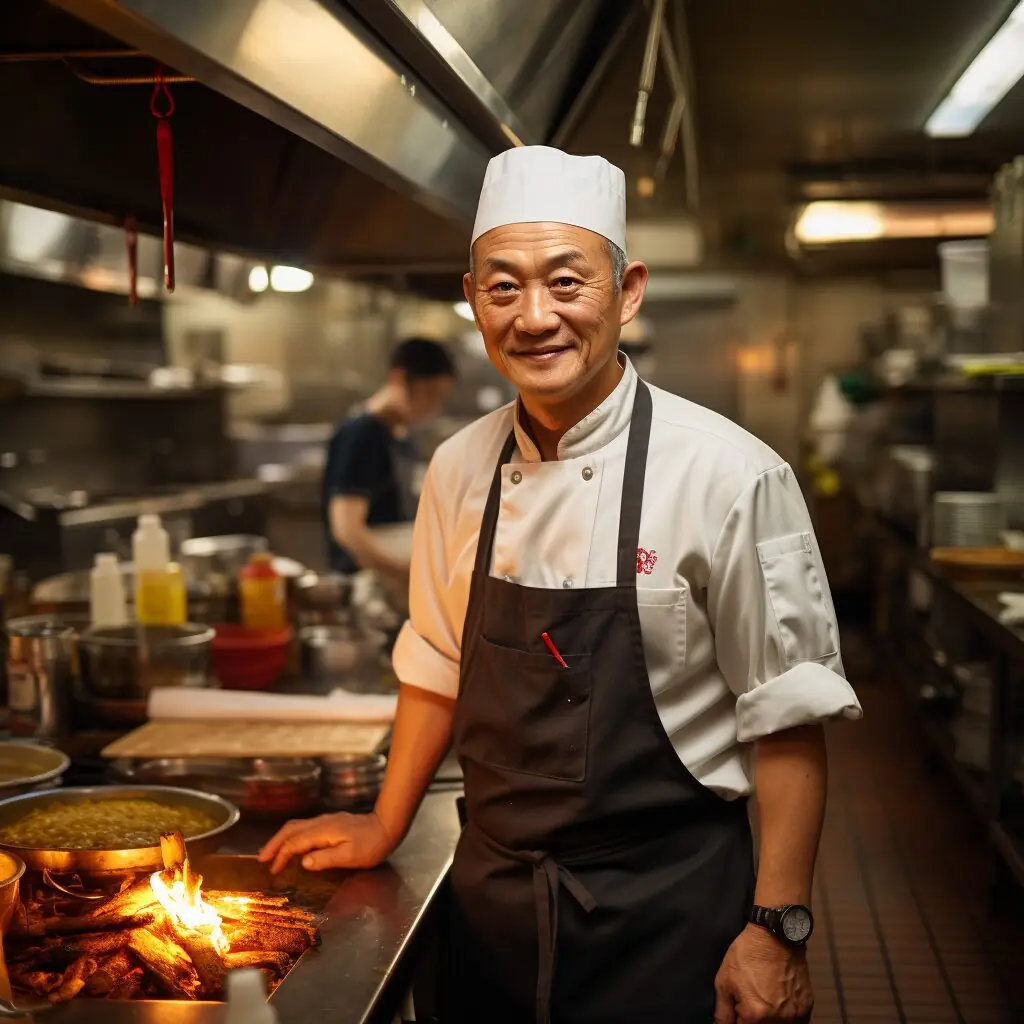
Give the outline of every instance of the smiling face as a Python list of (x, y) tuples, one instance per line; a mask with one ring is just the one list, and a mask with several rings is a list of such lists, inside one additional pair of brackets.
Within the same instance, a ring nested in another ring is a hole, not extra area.
[(464, 288), (490, 358), (498, 370), (517, 387), (531, 413), (541, 408), (585, 404), (588, 397), (596, 397), (595, 406), (611, 392), (620, 375), (616, 358), (620, 328), (632, 319), (640, 307), (647, 279), (646, 267), (638, 263), (628, 266), (621, 288), (616, 287), (609, 245), (600, 235), (584, 229), (556, 223), (511, 224), (486, 232), (473, 245), (473, 273), (465, 276)]

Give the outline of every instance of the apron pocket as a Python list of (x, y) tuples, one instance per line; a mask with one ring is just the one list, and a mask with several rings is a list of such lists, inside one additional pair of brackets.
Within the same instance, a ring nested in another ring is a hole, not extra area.
[(474, 667), (474, 686), (482, 687), (474, 704), (473, 720), (466, 726), (463, 743), (484, 765), (566, 781), (583, 782), (586, 772), (591, 680), (591, 659), (589, 655), (564, 656), (568, 667), (561, 667), (550, 654), (533, 654), (497, 645), (482, 637), (478, 641), (477, 663)]

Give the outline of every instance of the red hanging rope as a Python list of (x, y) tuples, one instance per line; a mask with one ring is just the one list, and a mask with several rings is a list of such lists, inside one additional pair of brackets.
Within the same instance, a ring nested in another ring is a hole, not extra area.
[(128, 217), (125, 222), (125, 234), (128, 265), (129, 287), (129, 301), (132, 306), (138, 305), (137, 276), (137, 224), (134, 217)]
[(157, 65), (155, 86), (151, 95), (150, 108), (153, 117), (157, 119), (157, 147), (163, 220), (164, 260), (165, 287), (168, 292), (173, 292), (175, 287), (174, 248), (174, 190), (173, 139), (169, 118), (174, 114), (175, 102), (165, 79), (162, 66)]

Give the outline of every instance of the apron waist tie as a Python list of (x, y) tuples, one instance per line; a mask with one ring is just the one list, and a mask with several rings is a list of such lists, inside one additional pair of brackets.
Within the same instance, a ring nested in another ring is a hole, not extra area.
[(538, 973), (536, 997), (536, 1024), (550, 1024), (550, 1012), (555, 968), (558, 931), (558, 906), (559, 888), (564, 887), (586, 913), (590, 913), (596, 905), (594, 898), (570, 871), (555, 861), (550, 855), (540, 852), (525, 855), (533, 870), (533, 886), (537, 915), (538, 937)]

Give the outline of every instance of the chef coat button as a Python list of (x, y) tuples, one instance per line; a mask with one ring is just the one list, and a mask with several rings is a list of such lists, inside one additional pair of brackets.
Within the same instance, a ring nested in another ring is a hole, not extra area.
[(513, 484), (518, 485), (522, 480), (522, 473), (516, 469), (511, 476), (511, 480)]
[(562, 585), (563, 589), (571, 589), (573, 586), (573, 580), (571, 577), (563, 580)]
[(587, 465), (582, 471), (582, 476), (585, 481), (588, 481), (592, 479), (594, 474), (593, 469)]

